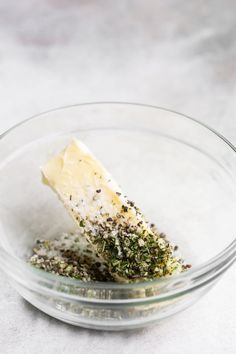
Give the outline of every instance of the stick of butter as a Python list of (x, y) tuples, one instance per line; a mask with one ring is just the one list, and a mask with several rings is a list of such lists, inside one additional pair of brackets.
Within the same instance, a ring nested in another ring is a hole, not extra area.
[(106, 263), (111, 274), (118, 281), (124, 281), (136, 279), (154, 278), (169, 275), (183, 270), (182, 260), (174, 256), (173, 247), (162, 234), (153, 231), (138, 208), (124, 195), (118, 185), (102, 165), (93, 155), (83, 143), (74, 140), (60, 153), (49, 161), (42, 167), (43, 181), (55, 191), (69, 213), (77, 224), (82, 234), (89, 242), (102, 261)]

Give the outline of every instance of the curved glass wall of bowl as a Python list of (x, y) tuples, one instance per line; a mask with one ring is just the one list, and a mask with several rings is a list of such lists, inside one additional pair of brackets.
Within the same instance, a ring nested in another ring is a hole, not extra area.
[[(116, 103), (100, 103), (72, 106), (44, 113), (19, 125), (1, 137), (0, 144), (0, 194), (1, 264), (6, 272), (15, 279), (15, 285), (20, 293), (33, 304), (51, 315), (71, 323), (105, 329), (108, 321), (115, 328), (140, 326), (160, 319), (181, 310), (193, 302), (209, 288), (235, 259), (235, 223), (236, 197), (236, 156), (234, 148), (216, 133), (194, 120), (180, 114), (159, 108), (141, 105)], [(72, 140), (77, 138), (85, 143), (96, 155), (120, 184), (125, 193), (142, 209), (147, 217), (178, 246), (184, 259), (193, 265), (192, 269), (182, 275), (143, 284), (128, 285), (83, 283), (45, 273), (31, 268), (25, 261), (30, 256), (32, 247), (37, 238), (55, 238), (60, 232), (74, 231), (74, 224), (54, 195), (41, 182), (40, 166)]]

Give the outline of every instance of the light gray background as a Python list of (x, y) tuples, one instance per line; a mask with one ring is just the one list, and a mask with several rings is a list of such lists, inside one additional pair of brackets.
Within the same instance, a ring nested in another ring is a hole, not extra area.
[[(173, 109), (193, 116), (215, 128), (236, 144), (236, 4), (234, 0), (186, 1), (182, 0), (124, 1), (72, 0), (8, 1), (0, 0), (0, 132), (30, 115), (59, 106), (88, 101), (113, 100), (149, 103)], [(20, 298), (1, 273), (0, 310), (0, 352), (4, 354), (50, 353), (103, 353), (214, 354), (232, 354), (236, 352), (236, 275), (234, 266), (208, 295), (191, 308), (159, 326), (133, 332), (113, 333), (90, 331), (63, 324), (39, 312)]]

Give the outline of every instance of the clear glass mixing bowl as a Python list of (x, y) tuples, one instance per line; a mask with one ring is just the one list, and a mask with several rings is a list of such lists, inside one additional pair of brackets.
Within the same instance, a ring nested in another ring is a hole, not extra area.
[[(204, 125), (186, 116), (160, 108), (136, 104), (118, 103), (93, 103), (66, 107), (47, 112), (27, 120), (14, 127), (1, 136), (0, 145), (0, 266), (19, 293), (32, 304), (48, 314), (61, 320), (76, 325), (92, 328), (113, 330), (141, 327), (157, 322), (186, 308), (197, 300), (211, 288), (236, 258), (235, 222), (236, 200), (236, 159), (235, 148), (221, 136)], [(126, 194), (140, 206), (149, 220), (154, 222), (178, 246), (187, 262), (192, 264), (192, 269), (182, 274), (167, 278), (143, 283), (127, 284), (84, 282), (50, 274), (32, 267), (26, 262), (36, 238), (52, 238), (64, 231), (73, 231), (74, 225), (54, 193), (41, 183), (40, 166), (52, 156), (59, 151), (74, 137), (83, 141), (105, 165), (122, 187)]]

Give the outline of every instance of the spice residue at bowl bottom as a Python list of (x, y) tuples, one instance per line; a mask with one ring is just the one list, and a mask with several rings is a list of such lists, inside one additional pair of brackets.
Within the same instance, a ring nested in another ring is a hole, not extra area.
[(80, 234), (74, 233), (64, 233), (59, 237), (52, 240), (37, 240), (34, 248), (33, 249), (33, 254), (30, 259), (31, 264), (36, 267), (51, 273), (76, 279), (86, 281), (112, 281), (113, 279), (109, 273), (105, 264), (102, 264), (100, 260), (93, 250), (90, 244)]
[[(49, 240), (42, 239), (37, 240), (33, 250), (33, 254), (28, 261), (35, 267), (54, 274), (68, 277), (84, 281), (115, 281), (109, 271), (106, 263), (101, 261), (101, 259), (94, 251), (94, 250), (87, 240), (79, 233), (63, 233), (57, 238)], [(191, 265), (182, 263), (183, 271), (191, 267)], [(178, 247), (174, 246), (174, 251), (177, 251)], [(179, 262), (184, 262), (181, 258)], [(163, 238), (166, 235), (161, 234)]]

